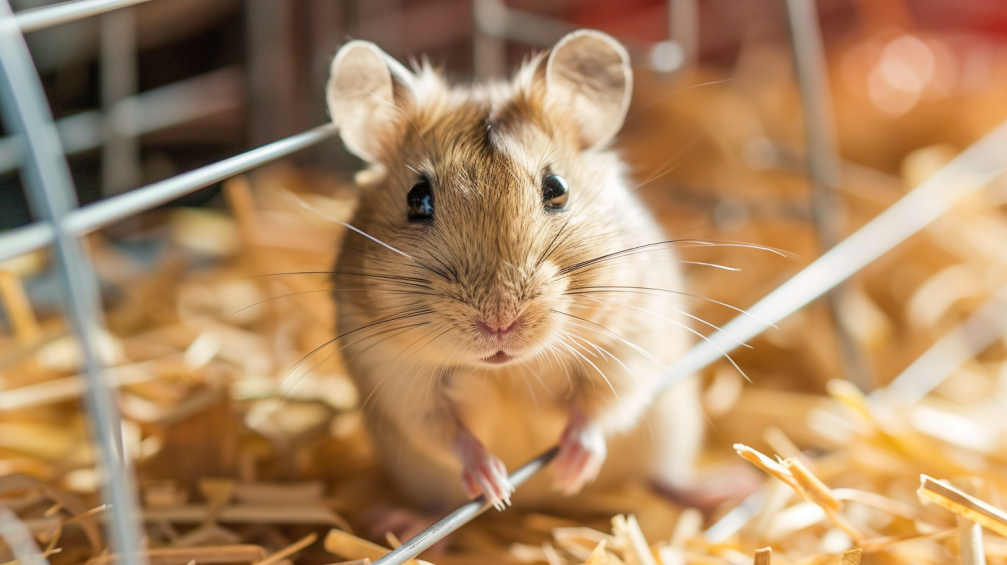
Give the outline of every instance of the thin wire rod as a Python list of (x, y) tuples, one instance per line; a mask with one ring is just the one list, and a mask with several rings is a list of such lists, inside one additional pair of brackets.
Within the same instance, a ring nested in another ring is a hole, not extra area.
[(43, 247), (53, 240), (54, 234), (51, 224), (44, 222), (34, 222), (34, 223), (9, 230), (0, 233), (0, 262)]
[[(243, 73), (238, 66), (228, 66), (122, 99), (111, 108), (111, 115), (116, 129), (127, 135), (136, 137), (223, 112), (240, 106), (243, 102)], [(100, 147), (105, 138), (103, 131), (104, 113), (99, 110), (88, 110), (57, 120), (56, 125), (65, 154), (70, 155)], [(0, 137), (0, 174), (18, 169), (21, 163), (19, 139), (15, 136)]]
[(877, 400), (883, 398), (897, 405), (909, 406), (918, 402), (966, 362), (1001, 338), (1007, 335), (1007, 287), (1001, 289), (985, 303), (977, 309), (964, 321), (938, 340), (885, 387), (872, 393), (870, 398)]
[(695, 66), (699, 57), (699, 8), (697, 0), (667, 0), (668, 26), (668, 40), (679, 47), (682, 51), (683, 59), (681, 64), (675, 70), (689, 69)]
[[(501, 0), (473, 0), (473, 18), (477, 42), (474, 48), (476, 58), (487, 57), (484, 61), (475, 60), (476, 69), (491, 76), (492, 66), (500, 67), (499, 53), (494, 53), (495, 48), (479, 45), (478, 40), (493, 39), (510, 40), (542, 48), (549, 48), (565, 34), (577, 30), (578, 26), (561, 19), (511, 7)], [(615, 36), (626, 48), (634, 61), (645, 62), (653, 67), (652, 53), (655, 47), (666, 42), (651, 43), (624, 36)]]
[[(68, 212), (61, 222), (63, 232), (72, 235), (81, 235), (178, 198), (208, 185), (298, 151), (334, 137), (337, 131), (334, 125), (326, 124), (212, 164)], [(34, 227), (28, 235), (23, 234), (24, 228), (0, 233), (0, 261), (39, 248), (52, 242), (53, 232)]]
[(835, 194), (841, 184), (841, 166), (836, 147), (831, 99), (825, 67), (826, 63), (814, 0), (785, 0), (789, 15), (788, 19), (800, 92), (807, 150), (808, 173), (812, 183), (812, 193), (814, 212), (820, 247), (824, 251), (834, 246), (841, 238), (841, 227), (838, 223)]
[(63, 223), (64, 230), (79, 235), (113, 223), (183, 196), (209, 185), (316, 144), (332, 137), (338, 132), (333, 124), (326, 124), (307, 131), (260, 147), (227, 159), (134, 190), (127, 193), (82, 207), (68, 214)]
[(22, 10), (15, 14), (15, 19), (23, 34), (86, 18), (121, 8), (146, 2), (151, 0), (75, 0), (54, 5)]
[[(1007, 121), (1005, 121), (885, 211), (799, 272), (750, 308), (688, 351), (665, 373), (655, 396), (666, 391), (682, 379), (703, 369), (768, 328), (765, 322), (777, 323), (830, 290), (925, 227), (961, 200), (1007, 171)], [(482, 499), (476, 499), (457, 510), (377, 561), (373, 565), (400, 565), (476, 516), (478, 512), (459, 512)], [(536, 472), (547, 465), (558, 449), (554, 447), (526, 464), (522, 469), (532, 469)], [(423, 543), (412, 543), (421, 538)]]
[[(436, 523), (407, 541), (375, 562), (374, 565), (400, 564), (406, 562), (487, 510), (493, 507), (482, 495), (459, 507), (459, 508)], [(514, 487), (518, 487), (545, 467), (555, 456), (558, 452), (558, 448), (554, 447), (527, 463), (507, 478)]]
[(740, 315), (690, 350), (669, 369), (665, 376), (665, 385), (660, 390), (666, 390), (679, 378), (695, 373), (736, 348), (739, 341), (745, 342), (760, 334), (766, 327), (760, 320), (776, 323), (824, 294), (925, 227), (965, 197), (983, 187), (1007, 170), (1007, 121), (1005, 121), (883, 212), (820, 257), (747, 310), (749, 315)]
[(138, 84), (138, 59), (136, 10), (131, 8), (113, 11), (102, 15), (98, 19), (100, 24), (99, 73), (100, 78), (99, 87), (101, 107), (104, 115), (103, 132), (104, 142), (101, 147), (101, 194), (106, 197), (124, 192), (140, 184), (141, 172), (140, 139), (119, 127), (117, 117), (113, 111), (120, 102), (137, 94)]
[(37, 545), (33, 534), (14, 512), (4, 505), (0, 505), (0, 538), (5, 542), (18, 563), (33, 563), (37, 565), (49, 565), (47, 558), (42, 554)]
[[(842, 231), (839, 217), (841, 201), (836, 197), (841, 185), (841, 163), (836, 146), (832, 105), (828, 82), (824, 49), (814, 0), (785, 0), (799, 86), (807, 149), (808, 173), (811, 181), (812, 211), (819, 247), (823, 253), (842, 240)], [(860, 348), (845, 326), (839, 314), (846, 289), (842, 284), (828, 294), (827, 300), (836, 334), (846, 377), (864, 391), (874, 387), (870, 369)]]
[[(97, 452), (97, 463), (103, 482), (102, 495), (111, 510), (108, 519), (111, 541), (123, 565), (142, 565), (147, 561), (140, 553), (140, 532), (132, 469), (121, 444), (121, 422), (114, 394), (102, 377), (102, 366), (96, 341), (103, 324), (96, 276), (83, 251), (80, 240), (73, 234), (56, 229), (53, 252), (67, 315), (77, 335), (83, 355), (83, 367), (87, 384), (84, 397), (89, 416), (89, 427)], [(9, 128), (23, 136), (25, 152), (23, 172), (29, 198), (37, 216), (55, 226), (59, 226), (61, 220), (76, 203), (75, 192), (68, 165), (64, 157), (41, 83), (20, 30), (7, 0), (3, 0), (0, 5), (0, 109)]]

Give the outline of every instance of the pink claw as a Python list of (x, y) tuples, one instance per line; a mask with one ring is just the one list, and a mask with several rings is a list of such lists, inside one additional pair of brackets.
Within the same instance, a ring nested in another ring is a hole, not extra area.
[(487, 452), (483, 444), (468, 432), (461, 432), (455, 442), (455, 451), (463, 465), (462, 481), (463, 487), (468, 495), (473, 498), (481, 494), (498, 510), (502, 510), (510, 505), (510, 497), (515, 489), (510, 483), (507, 474), (506, 468), (500, 459)]
[(577, 494), (586, 485), (597, 477), (607, 456), (607, 448), (603, 432), (585, 416), (578, 412), (573, 414), (560, 440), (559, 452), (553, 463), (555, 475), (553, 487), (567, 495)]

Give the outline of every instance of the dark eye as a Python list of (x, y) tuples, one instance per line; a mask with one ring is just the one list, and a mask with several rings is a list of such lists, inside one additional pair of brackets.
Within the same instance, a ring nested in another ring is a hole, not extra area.
[(407, 198), (407, 216), (409, 221), (414, 222), (427, 222), (431, 221), (434, 213), (434, 202), (431, 184), (428, 179), (423, 178), (412, 187), (408, 193)]
[(543, 201), (544, 205), (547, 210), (555, 211), (562, 210), (567, 203), (569, 190), (567, 182), (561, 177), (555, 174), (550, 173), (544, 177), (542, 187)]

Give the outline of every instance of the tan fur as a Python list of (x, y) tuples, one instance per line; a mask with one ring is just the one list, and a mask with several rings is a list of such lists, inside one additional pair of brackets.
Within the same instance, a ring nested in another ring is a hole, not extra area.
[[(620, 92), (605, 92), (592, 110), (590, 97), (566, 108), (560, 103), (565, 93), (546, 79), (546, 56), (533, 57), (511, 81), (453, 88), (426, 65), (415, 76), (395, 79), (393, 112), (384, 112), (348, 135), (373, 160), (374, 180), (364, 187), (353, 225), (402, 253), (351, 233), (345, 240), (335, 272), (341, 345), (352, 373), (363, 394), (368, 423), (388, 470), (411, 501), (429, 509), (442, 509), (465, 499), (459, 480), (460, 466), (449, 445), (463, 425), (512, 469), (556, 442), (573, 408), (598, 421), (608, 435), (610, 457), (597, 484), (604, 485), (644, 472), (673, 484), (686, 482), (700, 441), (702, 424), (695, 384), (691, 380), (665, 396), (649, 413), (645, 407), (665, 366), (682, 353), (687, 344), (679, 296), (663, 291), (639, 291), (604, 287), (641, 287), (674, 291), (683, 288), (675, 256), (668, 246), (653, 247), (581, 268), (576, 266), (608, 254), (668, 239), (628, 187), (623, 162), (605, 146), (623, 119), (630, 79)], [(434, 187), (435, 215), (430, 225), (407, 222), (406, 195), (420, 174), (428, 175)], [(546, 170), (566, 178), (571, 192), (566, 210), (554, 214), (543, 209), (541, 182)], [(496, 343), (479, 333), (474, 319), (508, 319), (520, 313), (521, 325)], [(493, 367), (481, 361), (504, 348), (520, 357), (511, 363)], [(339, 122), (345, 100), (330, 96), (334, 121)], [(545, 490), (533, 486), (527, 499), (540, 503)], [(595, 124), (588, 133), (581, 124), (595, 118), (612, 122)]]

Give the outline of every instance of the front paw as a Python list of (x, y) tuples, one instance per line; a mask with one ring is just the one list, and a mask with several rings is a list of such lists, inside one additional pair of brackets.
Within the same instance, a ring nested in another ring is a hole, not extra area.
[(468, 433), (456, 440), (455, 449), (463, 465), (462, 480), (463, 487), (468, 495), (473, 498), (481, 494), (485, 495), (487, 501), (497, 509), (501, 511), (510, 505), (510, 497), (515, 489), (509, 481), (505, 465), (499, 458), (487, 452), (483, 444)]
[(583, 415), (575, 414), (571, 418), (560, 440), (559, 451), (552, 465), (556, 476), (552, 487), (567, 495), (577, 494), (587, 484), (593, 481), (598, 475), (607, 456), (607, 449), (604, 434), (600, 428)]

